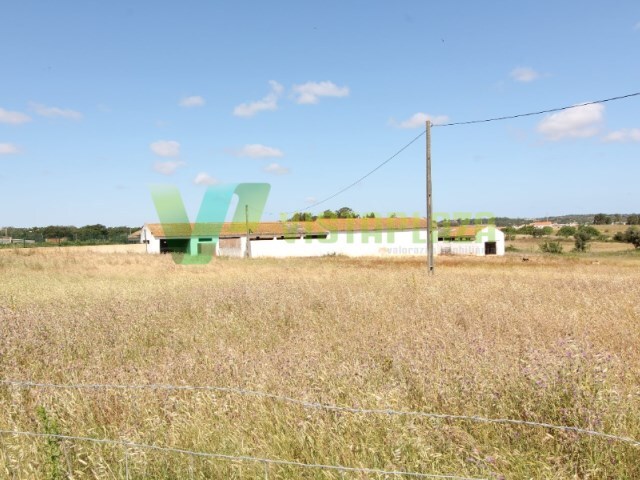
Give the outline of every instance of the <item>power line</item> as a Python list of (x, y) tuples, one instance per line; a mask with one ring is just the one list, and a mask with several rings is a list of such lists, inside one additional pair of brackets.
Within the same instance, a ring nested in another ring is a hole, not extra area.
[[(640, 92), (636, 92), (630, 94), (612, 97), (600, 100), (579, 104), (519, 114), (484, 119), (433, 125), (433, 127), (446, 127), (476, 124), (533, 116), (556, 112), (590, 105), (599, 104), (640, 96)], [(336, 197), (358, 184), (381, 168), (395, 158), (425, 134), (426, 129), (391, 156), (360, 178), (333, 194), (298, 211), (284, 212), (288, 214), (307, 211)]]
[(226, 454), (202, 452), (150, 444), (143, 444), (121, 440), (43, 433), (13, 430), (0, 430), (0, 434), (21, 436), (25, 436), (89, 442), (101, 444), (116, 445), (124, 447), (160, 451), (166, 453), (174, 453), (199, 457), (230, 461), (258, 463), (264, 465), (287, 466), (311, 469), (331, 470), (345, 472), (355, 472), (367, 474), (398, 476), (418, 478), (427, 478), (461, 480), (488, 480), (475, 477), (465, 477), (456, 475), (436, 474), (431, 474), (403, 471), (390, 471), (372, 468), (360, 467), (350, 467), (338, 465), (312, 464), (294, 461), (246, 456), (238, 456)]
[(557, 112), (574, 108), (578, 108), (590, 105), (600, 104), (629, 98), (639, 96), (640, 92), (639, 92), (629, 94), (580, 104), (532, 112), (507, 116), (497, 117), (485, 119), (450, 123), (433, 125), (433, 127), (444, 127), (464, 125), (492, 122), (538, 115)]
[(557, 425), (548, 423), (506, 418), (492, 418), (475, 415), (463, 415), (387, 409), (369, 409), (306, 401), (286, 396), (251, 390), (232, 387), (153, 384), (69, 384), (39, 383), (26, 381), (0, 380), (0, 384), (29, 388), (84, 389), (145, 390), (184, 391), (204, 391), (226, 393), (264, 398), (300, 406), (304, 408), (346, 413), (397, 416), (406, 416), (448, 420), (467, 421), (478, 423), (499, 424), (507, 424), (545, 428), (555, 430), (566, 431), (618, 441), (640, 447), (640, 441), (634, 439), (572, 426)]
[[(425, 135), (426, 131), (422, 131), (421, 133), (406, 144), (395, 153), (366, 174), (342, 189), (326, 198), (313, 204), (300, 211), (305, 211), (315, 207), (332, 199), (353, 187), (374, 173), (395, 158), (424, 135)], [(285, 212), (288, 213), (296, 213), (296, 210), (291, 212)]]

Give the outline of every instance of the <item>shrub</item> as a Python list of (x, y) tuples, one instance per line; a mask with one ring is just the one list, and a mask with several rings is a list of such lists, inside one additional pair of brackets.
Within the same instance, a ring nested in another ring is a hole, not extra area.
[(588, 250), (589, 246), (589, 242), (592, 238), (590, 234), (582, 230), (578, 230), (578, 232), (574, 236), (575, 242), (575, 246), (574, 251), (579, 252), (584, 252)]
[(563, 226), (558, 230), (557, 235), (560, 236), (567, 238), (573, 236), (577, 231), (578, 230), (574, 227), (570, 226)]
[(557, 241), (547, 241), (539, 245), (540, 250), (545, 253), (560, 254), (563, 252), (563, 247), (561, 243)]

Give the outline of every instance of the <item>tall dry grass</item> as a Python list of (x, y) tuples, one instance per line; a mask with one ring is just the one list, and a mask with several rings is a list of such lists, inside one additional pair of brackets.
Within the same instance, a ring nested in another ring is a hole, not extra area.
[[(437, 275), (427, 278), (422, 260), (325, 258), (280, 260), (215, 260), (208, 266), (178, 266), (167, 256), (23, 250), (0, 255), (0, 378), (63, 383), (94, 383), (206, 385), (240, 387), (312, 401), (352, 406), (520, 419), (574, 426), (640, 439), (640, 256), (588, 259), (537, 256), (524, 264), (519, 258), (438, 258)], [(541, 428), (398, 416), (339, 413), (305, 408), (268, 399), (230, 393), (129, 390), (73, 390), (0, 386), (0, 428), (125, 440), (203, 451), (319, 463), (491, 478), (640, 478), (640, 448), (620, 442)], [(121, 447), (0, 435), (0, 478), (125, 478), (125, 460)], [(207, 460), (130, 448), (128, 456), (129, 478), (258, 478), (264, 466)], [(270, 467), (269, 478), (341, 478), (338, 472)], [(367, 478), (347, 473), (344, 478)]]

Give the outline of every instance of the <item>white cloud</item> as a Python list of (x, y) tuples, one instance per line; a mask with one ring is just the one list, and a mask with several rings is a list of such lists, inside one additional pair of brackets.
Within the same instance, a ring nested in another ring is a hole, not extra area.
[(289, 168), (283, 166), (277, 163), (271, 163), (262, 170), (267, 173), (271, 173), (277, 175), (284, 175), (290, 173), (290, 172)]
[(640, 30), (640, 22), (637, 22), (634, 27), (634, 30)]
[(449, 117), (445, 115), (437, 115), (435, 116), (421, 112), (417, 112), (408, 119), (400, 122), (396, 122), (394, 118), (390, 120), (390, 124), (398, 127), (399, 128), (410, 129), (414, 128), (425, 127), (426, 120), (431, 120), (432, 124), (436, 125), (441, 124), (447, 123), (449, 121)]
[(27, 115), (23, 113), (4, 110), (3, 108), (0, 108), (0, 123), (16, 124), (20, 124), (25, 123), (31, 121), (31, 118)]
[(320, 82), (310, 82), (300, 85), (293, 85), (293, 91), (297, 104), (314, 104), (318, 103), (320, 97), (345, 97), (349, 95), (350, 91), (347, 86), (339, 87), (332, 82), (328, 81), (324, 81)]
[(184, 166), (186, 162), (180, 161), (166, 161), (164, 162), (156, 162), (152, 168), (157, 172), (166, 175), (170, 175), (174, 173), (178, 168)]
[(305, 203), (309, 204), (313, 204), (317, 202), (317, 198), (312, 196), (310, 196), (305, 198)]
[(531, 67), (517, 67), (510, 72), (510, 77), (519, 82), (528, 83), (526, 82), (531, 82), (540, 78), (540, 74)]
[(219, 183), (219, 181), (215, 178), (204, 172), (202, 172), (197, 174), (193, 181), (195, 185), (214, 185)]
[(244, 146), (238, 151), (234, 152), (235, 156), (241, 157), (260, 158), (268, 158), (283, 157), (284, 153), (280, 150), (276, 148), (267, 146), (260, 144), (249, 144)]
[(187, 96), (189, 97), (185, 97), (180, 100), (179, 105), (183, 107), (199, 107), (205, 105), (206, 101), (205, 100), (202, 96)]
[(269, 81), (271, 89), (269, 93), (260, 100), (254, 102), (241, 104), (235, 107), (233, 113), (235, 116), (246, 117), (251, 117), (261, 111), (271, 111), (277, 109), (277, 102), (283, 91), (283, 86), (274, 80)]
[(601, 104), (593, 104), (591, 105), (578, 105), (572, 108), (552, 114), (544, 118), (538, 125), (537, 130), (548, 140), (556, 141), (567, 138), (585, 138), (597, 135), (601, 128), (604, 116), (604, 111), (605, 107)]
[(623, 129), (616, 131), (611, 132), (602, 139), (607, 142), (626, 142), (630, 141), (635, 142), (640, 142), (640, 128), (635, 128), (631, 129)]
[(150, 144), (150, 149), (157, 155), (165, 157), (175, 157), (179, 156), (180, 152), (180, 146), (179, 142), (175, 141), (160, 140)]
[(19, 149), (16, 145), (8, 143), (0, 143), (0, 155), (6, 155), (15, 154), (19, 153)]
[(83, 114), (77, 111), (55, 107), (46, 106), (38, 103), (30, 102), (30, 108), (37, 114), (43, 116), (52, 118), (57, 117), (73, 120), (79, 120), (83, 118)]

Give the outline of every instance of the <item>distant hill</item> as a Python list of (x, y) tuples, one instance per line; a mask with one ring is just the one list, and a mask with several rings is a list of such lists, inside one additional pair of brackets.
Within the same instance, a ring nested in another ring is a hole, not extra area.
[[(522, 218), (500, 217), (496, 217), (496, 225), (503, 226), (522, 225), (537, 220), (547, 220), (556, 223), (567, 223), (592, 224), (596, 214), (567, 214), (569, 215), (549, 216), (534, 218)], [(623, 214), (617, 213), (612, 214), (605, 214), (611, 217), (614, 223), (625, 222), (628, 216), (633, 215), (632, 213)]]

